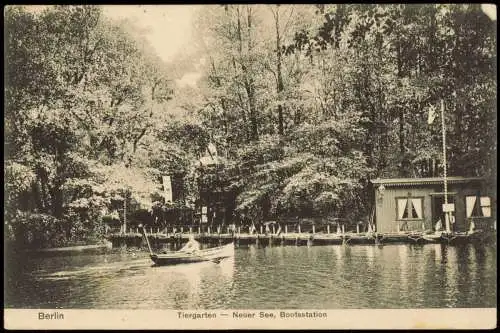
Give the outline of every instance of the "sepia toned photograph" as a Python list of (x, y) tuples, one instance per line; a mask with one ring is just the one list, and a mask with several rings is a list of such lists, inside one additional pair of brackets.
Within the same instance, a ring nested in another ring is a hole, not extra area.
[[(456, 328), (496, 325), (497, 289), (497, 57), (496, 6), (488, 4), (343, 4), (107, 5), (12, 5), (4, 7), (4, 304), (6, 328), (186, 328), (282, 328), (288, 325), (305, 328), (368, 328), (440, 328), (439, 319)], [(457, 319), (433, 311), (455, 311)], [(493, 314), (489, 321), (481, 321), (481, 313)]]

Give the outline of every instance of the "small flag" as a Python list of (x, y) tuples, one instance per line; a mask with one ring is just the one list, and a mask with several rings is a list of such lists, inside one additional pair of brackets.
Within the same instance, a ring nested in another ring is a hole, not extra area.
[(429, 125), (433, 123), (433, 122), (436, 117), (436, 113), (435, 106), (431, 105), (429, 108), (428, 118), (427, 121)]

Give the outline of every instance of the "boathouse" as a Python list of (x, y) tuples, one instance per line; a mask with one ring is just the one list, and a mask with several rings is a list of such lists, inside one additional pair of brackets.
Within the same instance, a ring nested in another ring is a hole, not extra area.
[[(434, 230), (438, 220), (444, 221), (443, 205), (445, 193), (443, 191), (443, 178), (400, 178), (398, 179), (378, 179), (372, 180), (375, 203), (374, 221), (376, 225), (376, 230), (381, 233), (405, 231), (413, 231)], [(454, 203), (451, 228), (454, 231), (468, 231), (472, 221), (475, 228), (484, 230), (496, 228), (496, 193), (490, 184), (483, 178), (449, 177), (447, 181), (448, 187), (447, 194), (449, 204)]]

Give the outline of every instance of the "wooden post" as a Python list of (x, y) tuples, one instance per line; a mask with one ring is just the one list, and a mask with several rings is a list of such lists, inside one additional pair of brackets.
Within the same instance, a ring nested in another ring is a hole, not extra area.
[(288, 231), (287, 224), (285, 224), (285, 233), (286, 235)]
[[(446, 144), (446, 132), (444, 111), (445, 111), (444, 101), (442, 98), (441, 103), (441, 116), (442, 134), (442, 138), (443, 160), (443, 169), (444, 191), (444, 203), (448, 205), (448, 198), (447, 175), (447, 167)], [(451, 229), (450, 220), (450, 216), (451, 212), (446, 211), (445, 214), (445, 221), (446, 233), (450, 233)]]
[(273, 234), (275, 234), (275, 226), (273, 223), (272, 227), (273, 231)]
[(341, 224), (337, 223), (337, 234), (340, 234), (341, 233), (340, 229), (340, 225)]
[(150, 245), (149, 240), (147, 237), (147, 235), (145, 227), (144, 228), (144, 232), (147, 244), (149, 250), (151, 255), (153, 255), (153, 252)]
[(260, 234), (263, 234), (263, 227), (261, 224), (260, 229)]
[(127, 197), (127, 193), (125, 193), (124, 204), (124, 217), (123, 232), (126, 233), (127, 227)]
[(359, 234), (360, 230), (359, 227), (359, 223), (357, 223), (356, 228), (357, 233)]
[(189, 227), (189, 233), (192, 234), (193, 232), (192, 231), (192, 227)]
[(182, 234), (184, 230), (182, 226), (181, 228), (181, 232)]
[(397, 221), (397, 226), (396, 224), (397, 228), (397, 232), (400, 232), (400, 228), (399, 221)]
[(342, 224), (342, 234), (345, 234), (345, 226), (346, 225)]
[(210, 231), (210, 226), (208, 226), (208, 231), (207, 232), (210, 236), (211, 229)]
[(315, 232), (315, 226), (313, 223), (312, 228), (313, 235)]
[(327, 234), (330, 234), (330, 226), (328, 223), (327, 228)]
[(298, 227), (298, 232), (300, 235), (301, 231), (301, 227), (299, 222)]

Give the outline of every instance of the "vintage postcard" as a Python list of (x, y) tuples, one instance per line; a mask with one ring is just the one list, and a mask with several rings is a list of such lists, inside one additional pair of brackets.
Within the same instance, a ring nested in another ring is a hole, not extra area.
[(4, 324), (7, 329), (473, 329), (497, 327), (497, 228), (496, 6), (487, 4), (345, 4), (294, 5), (238, 4), (209, 5), (11, 5), (4, 8), (5, 65), (4, 208)]

